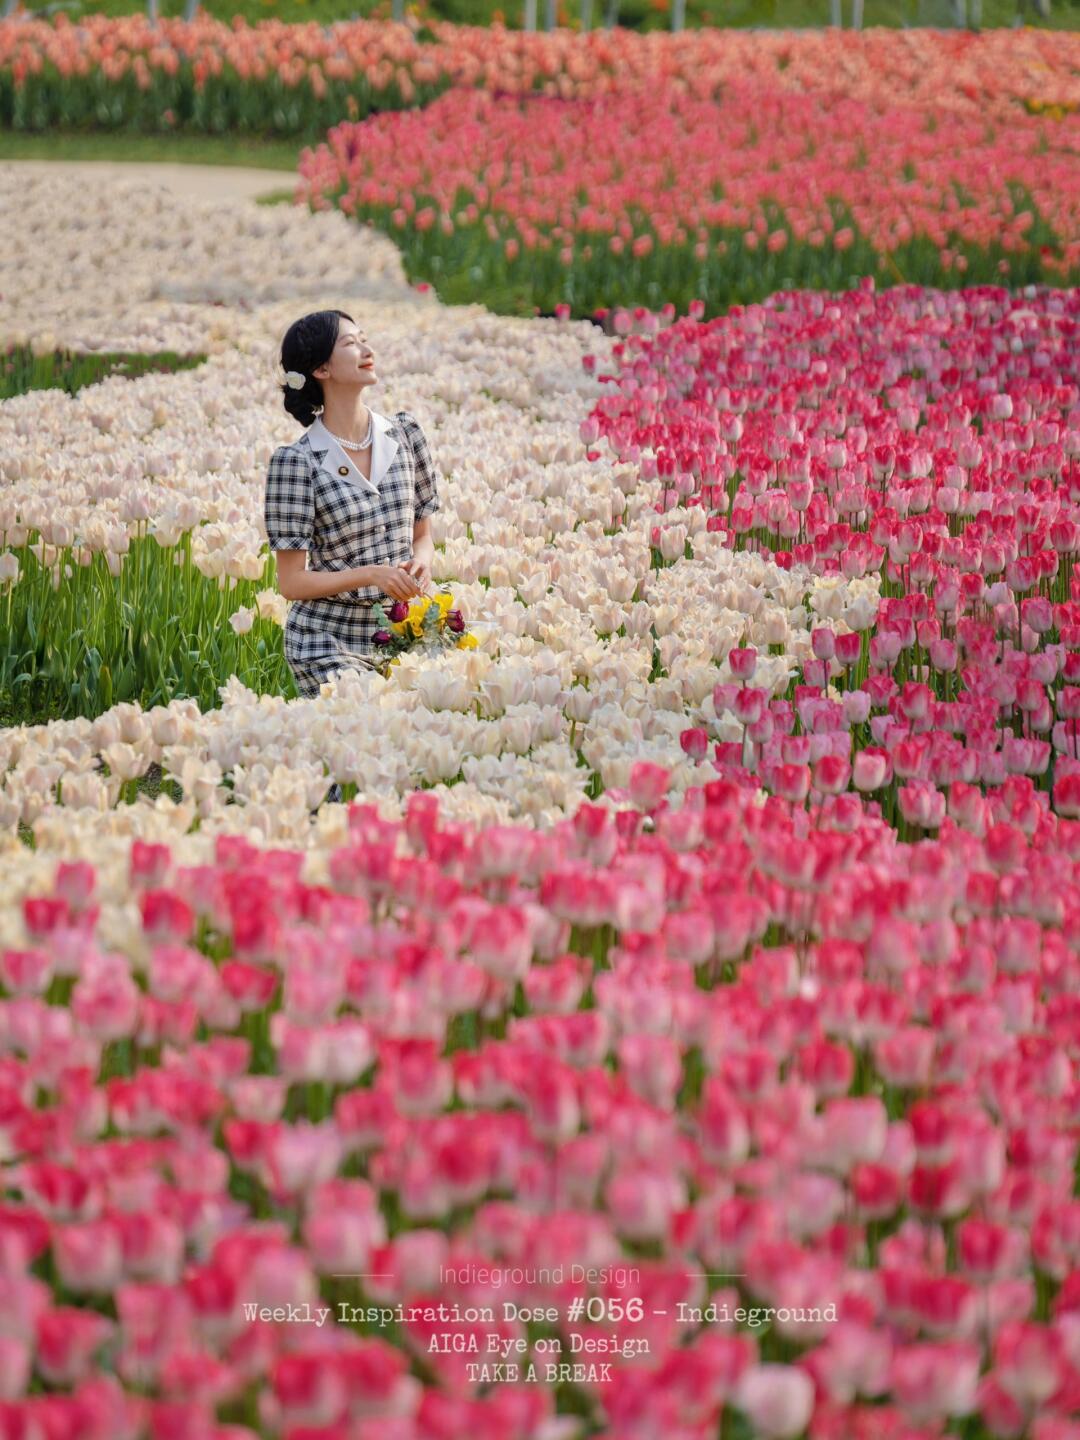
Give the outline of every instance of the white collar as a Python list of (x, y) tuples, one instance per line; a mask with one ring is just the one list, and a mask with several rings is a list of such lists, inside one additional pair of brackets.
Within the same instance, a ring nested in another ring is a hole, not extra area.
[(370, 481), (360, 473), (348, 452), (330, 434), (319, 416), (305, 432), (313, 454), (321, 461), (320, 468), (347, 478), (364, 490), (378, 495), (380, 484), (395, 456), (399, 444), (389, 432), (393, 429), (392, 421), (369, 407), (373, 428), (371, 477)]

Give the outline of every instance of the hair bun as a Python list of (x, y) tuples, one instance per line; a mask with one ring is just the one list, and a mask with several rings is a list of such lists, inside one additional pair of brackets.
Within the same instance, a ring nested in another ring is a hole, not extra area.
[(284, 373), (282, 397), (285, 410), (304, 427), (309, 427), (324, 404), (323, 386), (313, 372), (330, 360), (338, 338), (340, 318), (355, 324), (353, 317), (341, 310), (323, 310), (304, 315), (289, 327), (281, 342), (279, 362)]

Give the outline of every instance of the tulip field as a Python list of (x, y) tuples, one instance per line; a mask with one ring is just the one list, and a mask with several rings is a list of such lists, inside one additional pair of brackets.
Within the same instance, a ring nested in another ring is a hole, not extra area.
[[(300, 165), (303, 197), (373, 221), (398, 240), (410, 272), (439, 284), (449, 298), (469, 298), (478, 283), (511, 300), (531, 298), (547, 314), (561, 302), (586, 315), (605, 305), (613, 293), (652, 304), (675, 303), (682, 314), (695, 297), (708, 295), (710, 315), (732, 303), (763, 299), (781, 288), (842, 288), (857, 274), (891, 283), (967, 285), (1076, 280), (1080, 275), (1080, 201), (1068, 175), (1075, 172), (1080, 119), (1068, 126), (1023, 114), (996, 128), (965, 114), (926, 115), (908, 105), (891, 107), (731, 80), (721, 102), (676, 91), (620, 91), (595, 101), (519, 100), (456, 89), (424, 108), (340, 125)], [(568, 186), (582, 204), (568, 205)]]
[[(141, 356), (147, 363), (68, 390), (29, 385), (0, 404), (0, 1440), (1080, 1440), (1080, 49), (1070, 36), (953, 37), (867, 36), (487, 36), (442, 27), (428, 46), (372, 24), (341, 28), (373, 92), (398, 85), (400, 104), (333, 118), (299, 160), (295, 204), (198, 206), (135, 183), (86, 192), (0, 164), (0, 329), (10, 389), (44, 356)], [(280, 336), (296, 316), (334, 306), (362, 322), (379, 362), (372, 408), (420, 420), (441, 478), (433, 576), (475, 639), (295, 694), (261, 508), (267, 460), (297, 429), (281, 407)], [(261, 43), (203, 19), (198, 63), (254, 106)], [(25, 47), (74, 44), (66, 23), (20, 22), (18, 62), (55, 98)], [(136, 16), (91, 64), (132, 103), (117, 57), (145, 41)], [(171, 72), (164, 42), (142, 96)], [(324, 41), (278, 27), (298, 55)]]
[(1062, 121), (1077, 110), (1075, 32), (872, 30), (862, 32), (690, 30), (669, 34), (615, 30), (528, 32), (493, 26), (459, 26), (432, 19), (422, 26), (351, 20), (329, 26), (285, 24), (271, 19), (254, 26), (237, 17), (230, 25), (201, 12), (193, 23), (162, 17), (154, 28), (141, 13), (115, 19), (91, 12), (74, 21), (61, 11), (51, 20), (29, 12), (13, 23), (0, 21), (0, 120), (18, 131), (76, 124), (132, 131), (280, 133), (318, 139), (332, 125), (383, 111), (417, 108), (450, 88), (581, 101), (626, 89), (658, 86), (716, 98), (733, 82), (771, 84), (788, 93), (837, 94), (886, 108), (901, 104), (1000, 124), (1029, 112)]

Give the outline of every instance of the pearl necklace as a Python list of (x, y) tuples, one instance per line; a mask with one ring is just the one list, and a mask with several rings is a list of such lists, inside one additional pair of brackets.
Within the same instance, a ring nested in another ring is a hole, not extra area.
[(370, 447), (373, 437), (373, 416), (369, 409), (369, 422), (366, 436), (363, 441), (355, 441), (341, 437), (329, 431), (324, 422), (324, 428), (330, 436), (343, 446), (355, 450), (365, 450)]

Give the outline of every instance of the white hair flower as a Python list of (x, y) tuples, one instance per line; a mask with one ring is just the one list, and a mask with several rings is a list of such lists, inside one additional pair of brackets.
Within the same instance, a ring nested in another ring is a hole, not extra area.
[(289, 387), (297, 390), (303, 388), (306, 382), (306, 378), (302, 373), (294, 371), (287, 371), (285, 377), (286, 382)]

